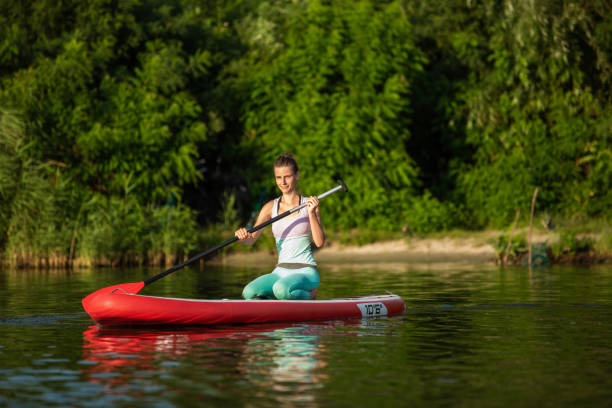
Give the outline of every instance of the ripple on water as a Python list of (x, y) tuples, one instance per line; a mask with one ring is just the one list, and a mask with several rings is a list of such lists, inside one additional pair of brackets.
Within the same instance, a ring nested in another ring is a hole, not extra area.
[[(9, 286), (0, 285), (0, 302), (6, 301), (0, 320), (0, 406), (16, 407), (99, 406), (191, 406), (195, 401), (202, 406), (448, 406), (539, 406), (608, 406), (612, 396), (609, 368), (612, 361), (612, 268), (599, 273), (582, 270), (559, 270), (535, 271), (533, 280), (524, 270), (451, 271), (412, 271), (409, 267), (400, 273), (388, 274), (369, 271), (339, 270), (327, 276), (319, 296), (332, 297), (368, 293), (388, 287), (404, 297), (408, 307), (403, 317), (290, 325), (202, 328), (191, 330), (128, 329), (91, 332), (92, 322), (82, 311), (80, 302), (84, 294), (111, 283), (128, 280), (129, 271), (62, 275), (14, 273)], [(151, 287), (159, 296), (209, 297), (218, 293), (235, 293), (254, 274), (250, 271), (207, 270), (207, 274), (186, 270)], [(49, 280), (55, 280), (54, 290), (42, 293), (35, 288), (49, 287)], [(74, 287), (75, 279), (82, 279), (83, 283)]]
[(7, 325), (27, 327), (34, 327), (48, 325), (56, 325), (61, 324), (65, 325), (70, 324), (81, 324), (83, 319), (89, 317), (84, 313), (76, 313), (78, 314), (54, 315), (39, 315), (16, 317), (8, 317), (0, 318), (0, 325)]

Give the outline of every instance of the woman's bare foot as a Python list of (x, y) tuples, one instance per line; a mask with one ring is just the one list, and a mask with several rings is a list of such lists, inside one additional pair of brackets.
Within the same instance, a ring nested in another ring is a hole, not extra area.
[(310, 299), (313, 300), (315, 299), (318, 291), (318, 289), (316, 288), (310, 291)]

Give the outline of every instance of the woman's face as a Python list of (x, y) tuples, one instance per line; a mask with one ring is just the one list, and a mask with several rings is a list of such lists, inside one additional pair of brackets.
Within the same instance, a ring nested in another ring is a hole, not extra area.
[(294, 174), (292, 167), (288, 166), (284, 166), (280, 167), (274, 167), (274, 172), (276, 183), (279, 188), (283, 194), (293, 191), (296, 187), (296, 184), (299, 178), (299, 172)]

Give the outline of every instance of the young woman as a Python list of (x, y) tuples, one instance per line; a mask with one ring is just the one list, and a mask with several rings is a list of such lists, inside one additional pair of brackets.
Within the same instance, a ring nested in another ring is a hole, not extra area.
[[(278, 263), (276, 267), (271, 273), (258, 277), (245, 287), (242, 294), (245, 299), (257, 298), (296, 299), (310, 299), (314, 297), (320, 281), (315, 260), (312, 255), (311, 242), (320, 248), (324, 243), (325, 237), (321, 222), (318, 197), (302, 197), (297, 191), (297, 182), (299, 178), (298, 164), (291, 154), (285, 153), (277, 158), (274, 163), (274, 173), (276, 184), (283, 195), (265, 204), (259, 213), (255, 226), (260, 224), (303, 203), (307, 203), (306, 207), (272, 224), (272, 231), (276, 241), (278, 256)], [(264, 230), (259, 230), (250, 234), (244, 227), (235, 232), (236, 236), (243, 245), (252, 245)]]

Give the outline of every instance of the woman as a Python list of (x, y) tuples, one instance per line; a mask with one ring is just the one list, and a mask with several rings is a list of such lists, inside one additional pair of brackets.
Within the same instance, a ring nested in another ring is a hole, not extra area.
[[(285, 153), (277, 158), (274, 163), (274, 173), (276, 184), (283, 195), (265, 204), (259, 214), (256, 223), (258, 225), (303, 203), (307, 203), (306, 207), (272, 224), (272, 231), (275, 238), (278, 254), (278, 263), (276, 267), (271, 273), (258, 277), (245, 287), (242, 294), (245, 299), (259, 298), (294, 299), (313, 299), (320, 281), (311, 248), (311, 241), (319, 248), (324, 244), (325, 237), (320, 218), (319, 202), (317, 197), (301, 197), (297, 191), (297, 182), (299, 178), (299, 172), (297, 163), (291, 154)], [(235, 232), (236, 236), (243, 245), (252, 245), (261, 234), (262, 229), (250, 234), (244, 227)]]

